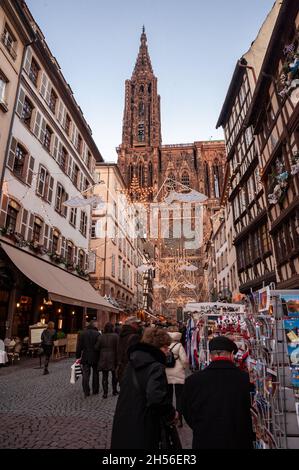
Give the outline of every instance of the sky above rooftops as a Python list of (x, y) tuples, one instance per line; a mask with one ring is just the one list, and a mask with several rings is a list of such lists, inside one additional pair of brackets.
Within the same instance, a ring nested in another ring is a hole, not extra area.
[(116, 148), (121, 142), (124, 102), (125, 80), (131, 78), (138, 52), (143, 23), (146, 31), (149, 52), (154, 72), (158, 80), (158, 91), (161, 97), (162, 143), (167, 144), (190, 143), (195, 141), (223, 139), (222, 130), (215, 128), (237, 60), (249, 49), (273, 4), (274, 0), (177, 0), (26, 0), (27, 5), (41, 29), (52, 53), (56, 58), (93, 133), (93, 138), (106, 161), (117, 161)]

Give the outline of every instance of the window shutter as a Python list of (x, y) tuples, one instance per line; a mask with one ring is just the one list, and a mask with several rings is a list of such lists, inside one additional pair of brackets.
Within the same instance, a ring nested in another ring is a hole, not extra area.
[(29, 242), (32, 240), (33, 234), (34, 215), (35, 214), (30, 213), (29, 222), (28, 230), (27, 239)]
[(53, 241), (53, 229), (49, 227), (49, 240), (48, 251), (52, 253)]
[(90, 273), (92, 273), (96, 271), (96, 253), (92, 251), (90, 251), (88, 255), (87, 261), (88, 259), (88, 264), (87, 271)]
[(58, 150), (57, 161), (60, 166), (61, 166), (62, 160), (62, 149), (63, 147), (61, 142), (59, 140)]
[(58, 115), (58, 120), (61, 124), (62, 122), (63, 110), (64, 106), (62, 101), (59, 102)]
[(44, 247), (47, 251), (48, 250), (49, 238), (49, 227), (46, 223), (44, 226)]
[(62, 237), (61, 240), (61, 257), (64, 258), (65, 258), (65, 245), (66, 241), (65, 237)]
[(57, 161), (59, 161), (58, 152), (58, 146), (61, 145), (61, 144), (57, 136), (55, 134), (54, 138), (53, 151), (53, 155), (52, 153), (53, 158)]
[(0, 215), (0, 227), (4, 227), (5, 225), (7, 212), (9, 199), (8, 196), (2, 193), (2, 201)]
[(48, 81), (48, 85), (46, 91), (46, 96), (45, 98), (48, 105), (49, 105), (50, 101), (50, 98), (52, 86), (50, 81)]
[(72, 143), (74, 143), (75, 135), (75, 128), (76, 130), (74, 122), (72, 122), (71, 129), (71, 139)]
[[(66, 217), (67, 217), (68, 207), (64, 205), (62, 207), (62, 215)], [(63, 203), (64, 202), (68, 200), (68, 198), (69, 198), (67, 193), (64, 193)]]
[(40, 131), (40, 140), (42, 144), (44, 143), (46, 127), (46, 121), (43, 117), (42, 119), (42, 123)]
[(80, 173), (80, 177), (79, 190), (82, 191), (84, 190), (84, 175), (81, 171)]
[(29, 158), (29, 162), (27, 176), (27, 184), (31, 186), (33, 177), (34, 165), (35, 160), (31, 155)]
[(20, 92), (19, 94), (17, 107), (16, 112), (20, 118), (21, 118), (24, 105), (25, 97), (25, 93), (23, 89), (21, 88), (20, 87)]
[(49, 182), (48, 192), (47, 199), (50, 204), (52, 201), (53, 194), (54, 182), (54, 178), (52, 177), (50, 177)]
[(76, 266), (78, 265), (78, 247), (74, 247), (73, 252), (73, 261)]
[(67, 174), (70, 178), (72, 174), (73, 163), (73, 160), (70, 156), (68, 160)]
[(46, 95), (46, 90), (48, 82), (48, 80), (46, 75), (43, 71), (42, 75), (41, 86), (40, 90), (40, 94), (41, 94), (44, 99)]
[(40, 113), (40, 112), (37, 111), (36, 113), (35, 122), (33, 130), (33, 132), (38, 139), (40, 134), (41, 124), (42, 117)]
[(63, 109), (62, 122), (62, 126), (65, 130), (66, 123), (66, 119), (67, 111), (65, 107)]
[(27, 225), (28, 219), (28, 212), (27, 210), (23, 208), (22, 218), (21, 225), (21, 229), (20, 231), (22, 236), (26, 239)]
[(24, 65), (24, 69), (27, 74), (29, 74), (30, 69), (31, 65), (32, 57), (32, 52), (30, 48), (27, 48), (26, 56)]
[(13, 136), (11, 142), (10, 150), (8, 155), (7, 166), (10, 170), (13, 170), (15, 158), (15, 154), (17, 143), (17, 141)]

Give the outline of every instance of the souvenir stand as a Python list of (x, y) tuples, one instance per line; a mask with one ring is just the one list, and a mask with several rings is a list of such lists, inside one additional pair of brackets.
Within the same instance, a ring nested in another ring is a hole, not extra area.
[(255, 391), (252, 401), (252, 414), (254, 427), (256, 434), (256, 447), (265, 449), (274, 448), (299, 448), (299, 426), (298, 422), (299, 402), (299, 291), (273, 290), (267, 287), (247, 297), (245, 320), (249, 339), (249, 355), (247, 359), (247, 366)]
[[(217, 303), (188, 303), (184, 309), (184, 314), (188, 315), (186, 334), (186, 350), (190, 365), (191, 370), (201, 370), (209, 364), (209, 356), (208, 343), (209, 339), (218, 334), (234, 334), (234, 339), (236, 334), (240, 333), (240, 340), (242, 340), (241, 334), (242, 328), (247, 329), (244, 320), (244, 305), (238, 304), (232, 304), (216, 302)], [(243, 343), (240, 347), (245, 349)]]

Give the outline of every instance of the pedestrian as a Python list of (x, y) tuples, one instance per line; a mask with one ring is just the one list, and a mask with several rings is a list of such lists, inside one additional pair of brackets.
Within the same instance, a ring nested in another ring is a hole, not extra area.
[(141, 321), (135, 316), (132, 316), (127, 319), (120, 332), (119, 338), (118, 353), (118, 360), (117, 375), (118, 381), (120, 385), (125, 368), (128, 362), (128, 358), (127, 354), (129, 347), (135, 344), (140, 341), (141, 336), (140, 331), (140, 325)]
[(234, 355), (238, 350), (236, 344), (228, 338), (223, 336), (219, 336), (212, 339), (209, 343), (209, 349), (212, 363), (203, 370), (195, 373), (186, 379), (182, 400), (183, 414), (186, 421), (193, 431), (193, 449), (248, 449), (253, 448), (254, 434), (253, 436), (250, 406), (250, 384), (248, 374), (234, 365)]
[(140, 342), (130, 347), (128, 353), (129, 361), (124, 374), (114, 417), (112, 432), (111, 449), (158, 449), (161, 435), (161, 420), (170, 423), (174, 421), (176, 414), (167, 394), (167, 380), (165, 370), (166, 356), (171, 340), (167, 332), (163, 330), (154, 328), (147, 328)]
[(50, 358), (52, 354), (54, 343), (55, 338), (56, 340), (56, 331), (54, 328), (54, 322), (50, 321), (49, 321), (46, 329), (42, 331), (41, 340), (41, 348), (43, 349), (45, 356), (45, 360), (43, 376), (49, 374), (48, 366)]
[(174, 391), (175, 392), (176, 402), (176, 409), (178, 413), (178, 427), (183, 427), (182, 414), (182, 396), (185, 380), (185, 370), (189, 363), (185, 350), (181, 343), (181, 334), (176, 327), (171, 327), (168, 329), (168, 333), (172, 341), (169, 350), (173, 353), (175, 360), (175, 365), (172, 369), (171, 367), (166, 367), (166, 372), (168, 384), (168, 392), (170, 401), (173, 402)]
[(95, 346), (96, 351), (99, 353), (98, 370), (102, 372), (103, 399), (106, 399), (108, 395), (108, 383), (109, 371), (111, 371), (112, 377), (112, 388), (114, 396), (118, 394), (117, 387), (117, 379), (116, 375), (118, 344), (119, 339), (117, 333), (113, 332), (114, 328), (112, 323), (107, 323), (104, 328), (103, 334), (98, 336)]
[(83, 390), (85, 398), (90, 396), (90, 389), (89, 380), (90, 382), (91, 368), (92, 370), (92, 388), (93, 394), (99, 394), (99, 382), (98, 361), (99, 353), (95, 349), (95, 345), (100, 334), (97, 327), (97, 322), (91, 321), (88, 325), (86, 329), (79, 335), (77, 344), (76, 353), (76, 359), (80, 359), (82, 367), (83, 375), (82, 382)]
[(119, 335), (121, 330), (121, 326), (119, 322), (117, 322), (115, 323), (114, 332), (117, 333)]

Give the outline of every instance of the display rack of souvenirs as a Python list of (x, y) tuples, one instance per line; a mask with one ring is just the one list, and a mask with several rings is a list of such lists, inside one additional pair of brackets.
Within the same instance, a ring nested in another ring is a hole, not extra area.
[(256, 448), (299, 448), (299, 429), (296, 414), (298, 396), (299, 342), (299, 291), (280, 291), (266, 288), (251, 294), (247, 300), (247, 309), (245, 321), (249, 337), (249, 355), (247, 363), (251, 381), (254, 386), (255, 392), (252, 398), (252, 413), (254, 429), (256, 433)]

